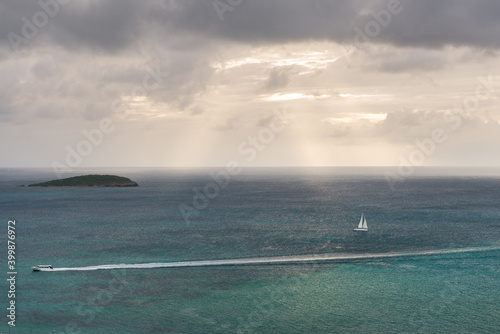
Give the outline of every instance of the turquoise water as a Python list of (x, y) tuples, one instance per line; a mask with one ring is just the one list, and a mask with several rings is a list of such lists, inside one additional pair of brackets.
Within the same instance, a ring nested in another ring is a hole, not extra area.
[[(83, 170), (78, 173), (111, 173), (130, 177), (141, 185), (137, 188), (52, 188), (0, 187), (0, 204), (4, 220), (17, 219), (17, 238), (16, 325), (12, 333), (118, 333), (494, 333), (500, 331), (499, 303), (500, 177), (490, 172), (425, 170), (391, 190), (383, 176), (384, 169), (301, 169), (273, 170), (249, 169), (231, 179), (228, 185), (186, 224), (178, 209), (180, 203), (192, 205), (194, 187), (201, 189), (211, 181), (209, 174), (217, 170), (110, 169), (106, 170)], [(459, 249), (465, 247), (481, 247), (481, 251), (367, 260), (350, 260), (334, 263), (321, 263), (181, 268), (123, 269), (34, 273), (29, 268), (37, 264), (51, 264), (58, 268), (103, 265), (199, 260), (209, 260), (334, 253), (343, 254), (366, 254), (390, 252), (419, 252), (438, 249)], [(28, 184), (55, 178), (49, 170), (5, 170), (0, 170), (0, 185)], [(362, 211), (366, 214), (370, 229), (369, 233), (352, 233)], [(9, 332), (5, 319), (0, 332)], [(8, 303), (5, 292), (4, 305)]]

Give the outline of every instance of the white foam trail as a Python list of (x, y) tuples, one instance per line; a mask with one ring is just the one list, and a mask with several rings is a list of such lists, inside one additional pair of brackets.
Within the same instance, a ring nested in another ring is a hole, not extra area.
[(297, 264), (311, 262), (319, 262), (357, 260), (417, 256), (471, 252), (487, 251), (492, 250), (500, 250), (500, 246), (492, 247), (475, 247), (452, 249), (429, 250), (425, 251), (407, 252), (374, 253), (362, 254), (324, 254), (306, 255), (290, 256), (272, 257), (250, 258), (215, 260), (187, 261), (159, 263), (127, 264), (116, 264), (76, 267), (45, 269), (40, 271), (88, 271), (99, 270), (122, 269), (141, 269), (164, 268), (196, 267), (213, 266), (240, 265), (275, 264)]

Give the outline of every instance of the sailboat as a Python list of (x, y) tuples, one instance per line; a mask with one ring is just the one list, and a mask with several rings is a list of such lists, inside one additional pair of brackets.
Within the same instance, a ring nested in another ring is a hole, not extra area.
[(357, 228), (353, 228), (353, 231), (364, 231), (364, 232), (368, 231), (368, 228), (366, 218), (363, 213), (362, 213), (360, 221)]

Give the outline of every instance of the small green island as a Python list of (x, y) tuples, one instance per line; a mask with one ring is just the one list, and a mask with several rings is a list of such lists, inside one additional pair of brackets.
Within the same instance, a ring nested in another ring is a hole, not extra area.
[(28, 185), (31, 187), (135, 187), (139, 185), (128, 178), (119, 176), (111, 175), (82, 175), (84, 176), (79, 176), (62, 179), (54, 180), (46, 182)]

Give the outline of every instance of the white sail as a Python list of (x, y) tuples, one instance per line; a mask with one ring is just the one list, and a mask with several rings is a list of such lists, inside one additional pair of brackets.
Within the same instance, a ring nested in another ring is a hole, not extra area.
[(358, 225), (358, 228), (363, 228), (364, 214), (362, 214), (360, 221)]
[(357, 228), (353, 228), (354, 231), (364, 231), (364, 232), (368, 231), (367, 223), (366, 218), (364, 215), (364, 213), (362, 213), (359, 224), (358, 224)]

